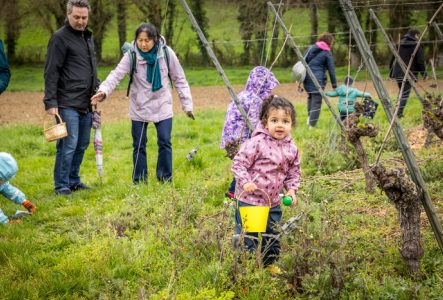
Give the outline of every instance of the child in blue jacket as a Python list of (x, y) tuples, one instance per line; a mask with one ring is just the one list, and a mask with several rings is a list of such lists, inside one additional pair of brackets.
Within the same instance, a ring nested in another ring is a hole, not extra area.
[(365, 93), (353, 87), (352, 86), (354, 82), (353, 78), (346, 76), (344, 82), (345, 83), (341, 85), (334, 91), (330, 91), (326, 92), (326, 96), (335, 97), (339, 96), (338, 110), (339, 110), (342, 122), (347, 116), (355, 111), (355, 103), (357, 97), (368, 97), (372, 96), (368, 93)]
[[(24, 206), (30, 213), (35, 213), (36, 209), (35, 205), (28, 201), (23, 193), (18, 189), (10, 184), (8, 181), (15, 176), (18, 170), (18, 165), (14, 158), (8, 153), (0, 152), (0, 193), (7, 198), (17, 204)], [(8, 218), (0, 208), (0, 224), (5, 224), (9, 222)]]

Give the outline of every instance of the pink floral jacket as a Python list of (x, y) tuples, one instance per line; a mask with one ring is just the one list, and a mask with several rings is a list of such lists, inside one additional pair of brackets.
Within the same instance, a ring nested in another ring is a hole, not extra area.
[(297, 191), (301, 180), (299, 152), (290, 135), (282, 140), (275, 139), (271, 136), (266, 128), (259, 124), (253, 133), (252, 138), (248, 140), (241, 146), (240, 150), (233, 160), (232, 167), (232, 171), (236, 180), (236, 198), (240, 201), (259, 206), (269, 205), (267, 196), (260, 190), (248, 193), (243, 191), (242, 187), (248, 182), (253, 181), (259, 189), (263, 189), (269, 195), (271, 202), (271, 208), (280, 204), (279, 194), (283, 188), (290, 189)]

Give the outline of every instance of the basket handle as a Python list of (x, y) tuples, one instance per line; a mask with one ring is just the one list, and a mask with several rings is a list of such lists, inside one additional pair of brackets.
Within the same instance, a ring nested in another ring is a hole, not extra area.
[[(257, 190), (262, 192), (267, 198), (268, 200), (269, 206), (271, 206), (271, 200), (269, 195), (264, 189), (258, 188), (254, 191), (253, 192), (257, 191)], [(240, 198), (246, 191), (243, 190), (239, 195), (238, 198)]]
[[(44, 130), (47, 129), (48, 120), (48, 116), (51, 116), (48, 114), (47, 113), (44, 119), (44, 123), (43, 126)], [(63, 123), (63, 121), (61, 117), (57, 112), (55, 115), (59, 122), (62, 123)]]

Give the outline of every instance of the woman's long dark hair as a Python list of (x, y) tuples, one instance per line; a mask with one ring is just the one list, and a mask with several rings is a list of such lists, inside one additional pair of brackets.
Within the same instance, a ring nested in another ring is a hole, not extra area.
[(138, 27), (135, 32), (135, 40), (137, 40), (137, 38), (141, 32), (146, 32), (148, 38), (154, 40), (154, 44), (158, 44), (160, 40), (160, 32), (157, 27), (152, 24), (148, 23), (141, 23)]

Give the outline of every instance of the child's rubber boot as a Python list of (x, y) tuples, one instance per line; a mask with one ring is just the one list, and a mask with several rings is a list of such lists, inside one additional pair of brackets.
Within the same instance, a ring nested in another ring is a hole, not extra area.
[(34, 204), (27, 200), (26, 200), (22, 203), (22, 207), (23, 205), (28, 211), (29, 212), (33, 214), (36, 210), (36, 206)]

